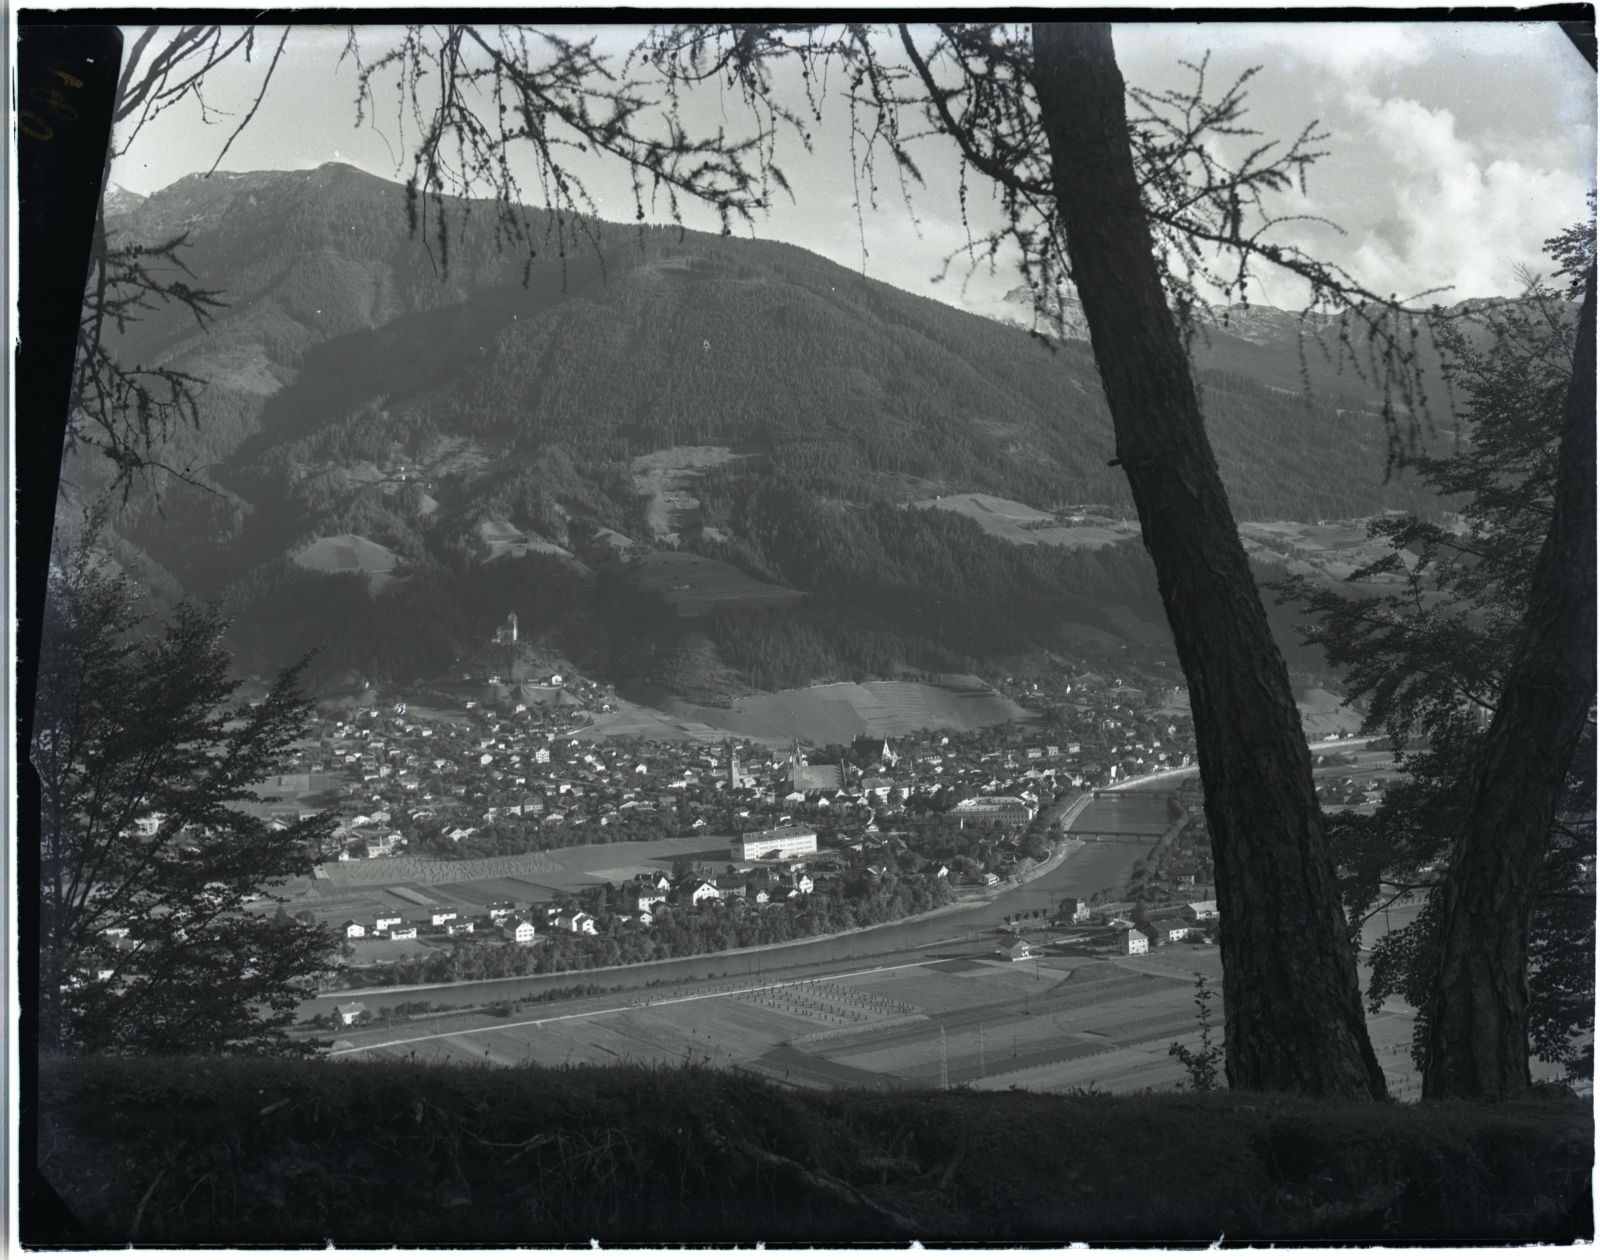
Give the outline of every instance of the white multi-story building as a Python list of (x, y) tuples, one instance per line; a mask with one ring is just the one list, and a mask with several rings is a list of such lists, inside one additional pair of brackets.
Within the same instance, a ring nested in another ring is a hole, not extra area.
[(534, 924), (526, 919), (516, 922), (508, 931), (508, 936), (518, 944), (531, 944), (536, 940), (537, 934)]
[(735, 861), (784, 860), (817, 852), (817, 835), (815, 830), (798, 826), (787, 826), (742, 833), (731, 845), (731, 856)]

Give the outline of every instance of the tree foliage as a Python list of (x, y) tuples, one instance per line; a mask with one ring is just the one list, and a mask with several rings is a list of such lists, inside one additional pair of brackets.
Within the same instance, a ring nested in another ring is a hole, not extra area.
[[(94, 226), (65, 437), (66, 451), (99, 450), (110, 462), (110, 475), (94, 470), (104, 490), (121, 493), (125, 503), (138, 479), (152, 486), (163, 472), (197, 484), (194, 466), (173, 467), (162, 458), (170, 441), (182, 427), (200, 428), (199, 400), (207, 382), (169, 364), (130, 363), (118, 347), (134, 324), (157, 313), (191, 319), (202, 333), (223, 304), (219, 293), (195, 285), (185, 260), (186, 233), (153, 240), (126, 240), (107, 230), (103, 198)], [(227, 62), (252, 60), (256, 50), (256, 28), (197, 24), (172, 27), (146, 26), (124, 54), (113, 117), (113, 142), (106, 155), (103, 185), (116, 157), (126, 152), (146, 125), (165, 111), (192, 99), (207, 113), (203, 94), (207, 75)], [(263, 74), (255, 101), (235, 125), (217, 155), (217, 163), (254, 116), (288, 43), (285, 29)]]
[[(1536, 560), (1551, 526), (1557, 456), (1573, 362), (1575, 313), (1560, 288), (1534, 280), (1521, 301), (1486, 310), (1475, 324), (1447, 328), (1441, 338), (1462, 437), (1453, 452), (1408, 461), (1425, 481), (1461, 505), (1458, 517), (1447, 524), (1398, 515), (1373, 522), (1370, 533), (1386, 545), (1385, 555), (1349, 579), (1354, 590), (1329, 589), (1297, 577), (1278, 584), (1283, 595), (1299, 601), (1315, 618), (1302, 628), (1344, 674), (1349, 700), (1366, 705), (1366, 730), (1387, 733), (1407, 778), (1386, 794), (1373, 816), (1336, 815), (1332, 832), (1348, 915), (1359, 926), (1397, 897), (1421, 889), (1431, 900), (1413, 922), (1384, 936), (1375, 948), (1369, 999), (1374, 1009), (1393, 993), (1422, 1011), (1415, 1031), (1413, 1056), (1422, 1067), (1438, 948), (1440, 875), (1474, 808), (1469, 785), (1518, 642)], [(1578, 1075), (1592, 1076), (1594, 918), (1593, 723), (1567, 773), (1567, 789), (1540, 869), (1531, 940), (1529, 1028), (1533, 1053)], [(1549, 243), (1562, 268), (1589, 266), (1582, 251), (1560, 250), (1563, 242), (1594, 240), (1592, 227), (1578, 226)]]
[(186, 603), (165, 627), (149, 627), (136, 612), (129, 579), (103, 569), (88, 542), (57, 558), (49, 583), (31, 756), (41, 784), (40, 1044), (58, 1049), (157, 1053), (272, 1051), (286, 1048), (282, 1033), (333, 943), (325, 928), (275, 920), (246, 905), (277, 879), (309, 873), (334, 822), (323, 814), (276, 826), (248, 809), (306, 727), (311, 704), (297, 689), (300, 667), (283, 672), (259, 704), (237, 704), (218, 611)]

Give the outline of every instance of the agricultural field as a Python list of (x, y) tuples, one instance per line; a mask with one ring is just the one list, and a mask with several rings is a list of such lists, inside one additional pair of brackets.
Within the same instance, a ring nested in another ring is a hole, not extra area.
[(727, 709), (670, 702), (672, 714), (743, 736), (775, 741), (797, 738), (813, 744), (846, 743), (861, 734), (895, 736), (925, 729), (972, 730), (1030, 717), (1031, 713), (972, 677), (948, 677), (942, 685), (896, 681), (827, 684), (739, 698)]
[[(337, 793), (347, 780), (343, 774), (332, 772), (299, 772), (273, 776), (251, 787), (262, 799), (242, 804), (243, 811), (262, 817), (294, 814), (304, 810), (315, 810), (327, 804), (331, 794)], [(312, 744), (303, 742), (302, 747), (311, 748)]]
[(1296, 702), (1299, 708), (1303, 727), (1309, 739), (1321, 739), (1344, 732), (1354, 733), (1360, 730), (1363, 722), (1362, 715), (1345, 705), (1337, 696), (1318, 688), (1296, 690)]
[(442, 947), (421, 939), (402, 941), (391, 940), (387, 938), (361, 938), (347, 943), (351, 950), (350, 965), (357, 967), (392, 963), (429, 954)]
[(753, 458), (725, 446), (674, 446), (638, 456), (632, 461), (631, 472), (635, 488), (646, 500), (646, 514), (652, 535), (660, 540), (674, 541), (680, 533), (699, 527), (700, 502), (692, 489), (705, 470), (737, 460)]
[(339, 922), (349, 918), (369, 920), (378, 912), (395, 911), (414, 918), (419, 910), (433, 907), (480, 913), (492, 901), (557, 900), (573, 892), (605, 882), (620, 882), (639, 872), (671, 868), (675, 860), (683, 856), (718, 870), (729, 860), (726, 844), (716, 837), (700, 836), (594, 845), (500, 857), (451, 861), (402, 856), (326, 864), (315, 879), (290, 881), (278, 890), (291, 914), (308, 910), (324, 921)]
[(627, 841), (601, 845), (590, 845), (505, 856), (457, 860), (441, 860), (402, 856), (326, 865), (328, 884), (339, 887), (379, 884), (418, 884), (426, 886), (459, 883), (479, 884), (509, 877), (529, 879), (539, 883), (580, 887), (605, 882), (592, 874), (597, 869), (626, 868), (632, 871), (669, 867), (679, 856), (726, 865), (728, 851), (724, 837), (690, 836), (648, 841)]
[(485, 559), (490, 561), (506, 556), (517, 558), (531, 554), (543, 554), (559, 557), (582, 572), (590, 572), (587, 566), (574, 558), (571, 552), (531, 531), (525, 531), (509, 520), (496, 519), (479, 522), (476, 531), (486, 550)]
[[(1019, 964), (992, 958), (983, 940), (964, 949), (879, 968), (832, 969), (803, 979), (764, 982), (757, 976), (604, 996), (548, 1006), (531, 1005), (503, 1019), (477, 1014), (415, 1026), (348, 1033), (349, 1049), (388, 1058), (415, 1054), (504, 1064), (703, 1063), (748, 1069), (795, 1084), (889, 1088), (905, 1085), (969, 1084), (1002, 1087), (1023, 1072), (1045, 1089), (1051, 1074), (1070, 1084), (1090, 1070), (1103, 1075), (1106, 1056), (1127, 1049), (1141, 1070), (1159, 1052), (1164, 1069), (1170, 1040), (1193, 1031), (1192, 976), (1140, 971), (1137, 959), (1108, 961), (1057, 953)], [(1215, 950), (1174, 947), (1185, 954), (1181, 966), (1216, 969)]]
[(1077, 514), (1065, 519), (1018, 502), (982, 493), (960, 493), (915, 501), (910, 506), (919, 509), (934, 509), (955, 512), (973, 519), (985, 533), (1018, 545), (1049, 545), (1069, 547), (1099, 548), (1137, 537), (1139, 533), (1137, 522)]
[[(608, 738), (643, 738), (658, 741), (679, 741), (720, 742), (726, 739), (728, 733), (719, 727), (691, 716), (670, 714), (652, 706), (629, 700), (619, 695), (613, 698), (614, 712), (601, 716), (592, 724), (569, 733), (582, 739), (602, 740)], [(709, 709), (707, 713), (721, 713), (721, 710)]]
[(509, 438), (494, 438), (481, 435), (473, 437), (450, 435), (437, 438), (417, 462), (419, 476), (432, 480), (458, 475), (480, 475), (497, 469), (502, 465), (511, 449), (512, 444)]
[[(1099, 548), (1139, 537), (1137, 520), (1110, 518), (1082, 511), (1051, 513), (1018, 502), (982, 493), (957, 493), (912, 501), (911, 507), (955, 512), (973, 519), (987, 534), (1020, 545), (1046, 545)], [(1342, 579), (1381, 556), (1385, 549), (1368, 538), (1365, 519), (1316, 523), (1284, 521), (1242, 522), (1238, 528), (1247, 553), (1283, 563), (1293, 572)]]
[(1078, 644), (1082, 644), (1095, 649), (1106, 649), (1117, 648), (1122, 641), (1118, 636), (1100, 627), (1090, 626), (1080, 622), (1066, 621), (1061, 624), (1061, 632), (1064, 638)]
[(1108, 604), (1100, 609), (1101, 615), (1105, 617), (1126, 642), (1149, 648), (1167, 651), (1172, 650), (1173, 641), (1165, 621), (1160, 619), (1152, 620), (1127, 606)]
[[(835, 960), (790, 971), (675, 982), (523, 1006), (498, 1015), (486, 1010), (393, 1021), (342, 1031), (333, 1053), (513, 1065), (701, 1063), (750, 1071), (797, 1086), (879, 1088), (956, 1086), (1051, 1091), (1091, 1088), (1115, 1093), (1184, 1087), (1187, 1073), (1168, 1051), (1175, 1041), (1197, 1049), (1201, 1037), (1195, 1000), (1197, 975), (1211, 991), (1210, 1028), (1220, 1042), (1223, 1017), (1220, 953), (1214, 946), (1172, 945), (1136, 957), (1099, 956), (1072, 946), (1046, 946), (1036, 959), (1008, 963), (992, 956), (993, 937), (980, 936), (889, 956), (881, 962)], [(1416, 1098), (1419, 1080), (1408, 1056), (1413, 1012), (1393, 999), (1368, 1018), (1374, 1046), (1396, 1098)], [(1417, 908), (1396, 907), (1392, 926), (1400, 926)], [(1379, 927), (1370, 924), (1363, 945), (1370, 949)]]
[(393, 573), (399, 562), (398, 555), (388, 548), (358, 535), (344, 534), (321, 537), (293, 555), (293, 562), (301, 568), (323, 573), (361, 573), (367, 576), (370, 590), (375, 594), (393, 580)]
[(782, 605), (803, 598), (803, 592), (762, 582), (726, 562), (685, 552), (665, 551), (647, 554), (632, 562), (627, 571), (631, 582), (641, 590), (659, 592), (681, 618), (690, 618), (704, 615), (719, 607), (733, 604)]
[(1061, 958), (1035, 965), (988, 960), (988, 976), (964, 978), (983, 986), (982, 999), (933, 1007), (925, 1027), (893, 1030), (851, 1046), (827, 1050), (824, 1056), (845, 1066), (920, 1085), (969, 1083), (1021, 1069), (1062, 1065), (1097, 1056), (1124, 1045), (1159, 1039), (1163, 1053), (1170, 1038), (1192, 1028), (1193, 1015), (1173, 993), (1189, 987), (1188, 982), (1126, 970), (1117, 964), (1073, 959), (1075, 966), (1065, 967)]
[[(1247, 553), (1276, 561), (1286, 566), (1291, 573), (1320, 576), (1341, 581), (1348, 579), (1352, 573), (1386, 554), (1387, 547), (1368, 538), (1366, 520), (1315, 522), (1246, 522), (1240, 524), (1239, 531)], [(1392, 575), (1371, 579), (1377, 585), (1399, 583), (1399, 577)]]

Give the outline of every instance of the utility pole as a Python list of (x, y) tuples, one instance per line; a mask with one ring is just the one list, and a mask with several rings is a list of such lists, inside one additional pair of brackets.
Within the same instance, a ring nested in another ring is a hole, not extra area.
[(979, 1071), (978, 1076), (980, 1080), (986, 1075), (986, 1049), (984, 1029), (981, 1022), (978, 1029), (979, 1035)]
[(947, 1091), (949, 1087), (949, 1080), (947, 1046), (945, 1027), (941, 1024), (940, 1029), (940, 1088)]

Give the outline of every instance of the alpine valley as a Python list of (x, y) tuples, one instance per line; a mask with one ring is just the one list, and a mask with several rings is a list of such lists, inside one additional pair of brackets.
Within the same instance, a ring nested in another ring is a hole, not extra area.
[[(118, 351), (128, 362), (174, 366), (204, 381), (201, 426), (172, 434), (164, 462), (193, 470), (202, 490), (173, 479), (128, 500), (107, 541), (158, 604), (186, 595), (225, 602), (240, 666), (262, 672), (320, 646), (312, 678), (320, 687), (437, 677), (484, 656), (496, 625), (515, 612), (523, 641), (627, 692), (703, 705), (809, 683), (954, 673), (992, 675), (1044, 654), (1141, 649), (1170, 658), (1152, 571), (1141, 547), (1088, 344), (1068, 312), (1064, 339), (1035, 338), (1025, 291), (989, 318), (899, 291), (790, 245), (589, 221), (563, 251), (552, 234), (534, 259), (496, 243), (490, 206), (463, 207), (445, 259), (435, 238), (409, 230), (405, 189), (342, 164), (310, 170), (188, 177), (145, 199), (120, 193), (108, 201), (107, 228), (125, 242), (188, 237), (183, 256), (201, 288), (222, 290), (227, 305), (207, 329), (169, 309), (129, 326)], [(1272, 310), (1250, 309), (1200, 329), (1195, 350), (1208, 424), (1234, 507), (1264, 575), (1358, 560), (1362, 518), (1398, 508), (1435, 514), (1445, 506), (1402, 476), (1386, 477), (1387, 441), (1376, 391)], [(69, 466), (63, 520), (105, 474), (88, 454)], [(536, 243), (547, 220), (530, 211)]]

